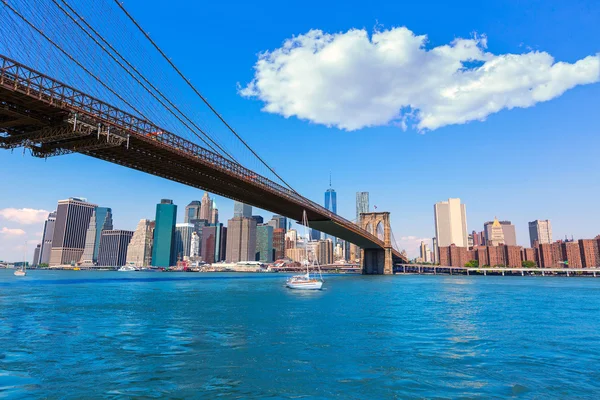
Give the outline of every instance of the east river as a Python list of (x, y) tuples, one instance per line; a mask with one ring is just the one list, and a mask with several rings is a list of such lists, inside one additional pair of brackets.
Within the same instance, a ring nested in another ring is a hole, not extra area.
[(26, 278), (13, 277), (13, 270), (0, 270), (0, 397), (15, 398), (269, 398), (374, 399), (399, 398), (598, 398), (600, 391), (600, 278), (441, 276), (396, 276), (390, 277), (336, 276), (326, 277), (325, 290), (318, 292), (296, 292), (284, 288), (284, 274), (208, 274), (63, 271), (29, 271)]

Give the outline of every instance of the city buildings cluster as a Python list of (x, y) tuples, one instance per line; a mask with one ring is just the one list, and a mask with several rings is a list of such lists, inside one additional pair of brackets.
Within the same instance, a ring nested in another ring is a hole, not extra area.
[(421, 242), (421, 257), (416, 261), (433, 263), (449, 266), (464, 266), (468, 263), (481, 266), (491, 266), (557, 268), (586, 268), (600, 266), (600, 236), (590, 239), (553, 241), (551, 222), (547, 220), (535, 220), (528, 223), (530, 248), (525, 248), (517, 245), (515, 226), (509, 221), (500, 221), (496, 218), (492, 221), (485, 222), (482, 231), (467, 233), (466, 206), (457, 198), (452, 198), (447, 201), (438, 202), (434, 206), (435, 236), (433, 240), (433, 249), (429, 250), (426, 243)]
[[(292, 228), (285, 216), (275, 215), (267, 222), (260, 215), (252, 215), (252, 206), (235, 201), (233, 217), (224, 224), (219, 221), (219, 212), (214, 200), (206, 192), (201, 200), (190, 202), (185, 209), (183, 222), (177, 221), (177, 206), (172, 200), (164, 199), (157, 205), (154, 219), (141, 219), (134, 231), (114, 229), (112, 208), (95, 205), (84, 198), (71, 198), (59, 201), (56, 211), (50, 213), (44, 225), (42, 241), (35, 249), (33, 265), (51, 266), (116, 267), (125, 265), (163, 267), (198, 263), (209, 264), (222, 262), (235, 263), (250, 261), (269, 263), (284, 259), (301, 262), (307, 259), (325, 265), (340, 261), (356, 261), (360, 250), (342, 240), (311, 229), (305, 237)], [(325, 193), (325, 207), (337, 214), (336, 192), (330, 186)], [(358, 192), (357, 197), (357, 214), (368, 211), (368, 192)]]

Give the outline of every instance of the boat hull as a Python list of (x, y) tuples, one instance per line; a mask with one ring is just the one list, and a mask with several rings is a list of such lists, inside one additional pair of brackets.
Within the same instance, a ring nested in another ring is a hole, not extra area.
[(291, 289), (302, 290), (321, 290), (323, 282), (319, 281), (312, 281), (310, 282), (288, 282), (287, 281), (286, 286)]
[(26, 276), (26, 272), (25, 272), (21, 270), (18, 270), (14, 272), (14, 275), (17, 276)]

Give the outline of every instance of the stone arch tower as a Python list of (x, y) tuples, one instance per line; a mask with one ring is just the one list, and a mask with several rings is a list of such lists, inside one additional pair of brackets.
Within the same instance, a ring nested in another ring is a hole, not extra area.
[[(393, 274), (392, 246), (391, 239), (390, 212), (372, 212), (370, 213), (360, 213), (360, 227), (369, 231), (377, 237), (379, 225), (383, 226), (383, 239), (384, 244), (383, 248), (367, 249), (362, 249), (362, 274)], [(372, 227), (370, 231), (369, 227)]]

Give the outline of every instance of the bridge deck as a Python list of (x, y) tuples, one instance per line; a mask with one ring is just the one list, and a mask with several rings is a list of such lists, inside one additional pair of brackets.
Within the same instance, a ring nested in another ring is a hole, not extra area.
[[(305, 209), (310, 225), (323, 232), (348, 241), (366, 249), (384, 248), (383, 241), (349, 221), (294, 192), (236, 163), (167, 131), (147, 121), (119, 109), (5, 57), (0, 56), (0, 131), (6, 131), (5, 137), (0, 136), (0, 146), (7, 148), (22, 146), (30, 148), (36, 157), (45, 157), (76, 152), (202, 189), (301, 221)], [(400, 253), (393, 249), (395, 259), (402, 260)]]

